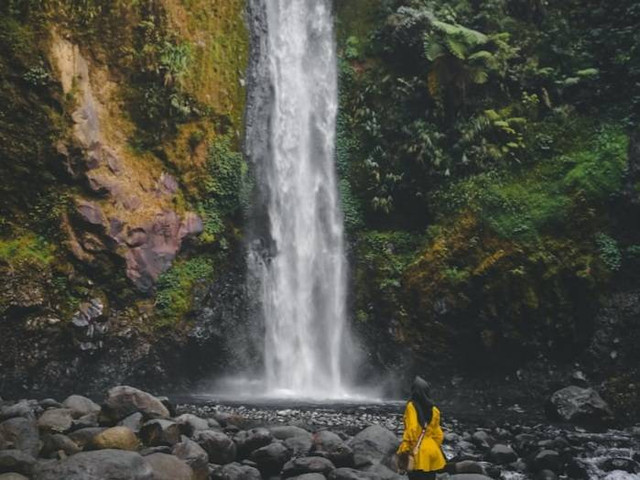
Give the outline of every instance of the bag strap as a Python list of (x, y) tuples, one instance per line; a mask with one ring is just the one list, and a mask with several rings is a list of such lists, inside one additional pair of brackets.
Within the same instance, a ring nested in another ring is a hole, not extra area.
[(426, 433), (428, 426), (426, 422), (419, 437), (417, 442), (412, 451), (412, 456), (416, 456), (420, 448), (422, 442)]

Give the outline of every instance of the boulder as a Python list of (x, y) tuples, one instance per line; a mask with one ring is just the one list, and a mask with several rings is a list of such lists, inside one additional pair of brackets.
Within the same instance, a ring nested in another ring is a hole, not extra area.
[(134, 413), (139, 412), (143, 414), (145, 418), (167, 418), (171, 415), (168, 410), (159, 399), (148, 393), (129, 386), (118, 386), (109, 390), (103, 407), (102, 412), (107, 419), (115, 423)]
[(144, 457), (146, 462), (151, 468), (154, 480), (193, 480), (193, 471), (186, 463), (175, 456), (161, 453), (155, 453)]
[(71, 432), (68, 436), (80, 449), (84, 449), (91, 444), (92, 441), (95, 436), (105, 430), (105, 428), (99, 427), (92, 427), (88, 428), (85, 428)]
[(100, 406), (88, 398), (78, 395), (72, 395), (63, 400), (62, 406), (70, 410), (73, 418), (79, 418), (87, 415), (99, 413), (101, 409)]
[(536, 470), (550, 470), (554, 472), (558, 472), (560, 468), (561, 459), (559, 453), (553, 450), (545, 449), (536, 454), (533, 461), (533, 465)]
[(18, 473), (10, 472), (12, 473), (8, 473), (0, 474), (0, 480), (30, 480), (26, 477)]
[(117, 424), (120, 426), (124, 426), (129, 428), (136, 433), (139, 433), (143, 424), (143, 413), (137, 412), (126, 417)]
[(377, 480), (375, 476), (371, 473), (365, 472), (351, 468), (346, 468), (338, 468), (332, 471), (328, 476), (328, 480)]
[(269, 429), (273, 437), (280, 440), (285, 440), (289, 438), (298, 436), (307, 437), (311, 438), (311, 433), (299, 427), (293, 426), (276, 426)]
[(583, 388), (576, 386), (569, 386), (557, 391), (551, 395), (546, 405), (546, 411), (548, 416), (553, 420), (568, 422), (579, 425), (591, 428), (601, 428), (610, 424), (613, 419), (613, 414), (609, 406), (600, 396), (596, 391), (590, 388)]
[(194, 439), (207, 453), (209, 456), (209, 461), (213, 463), (222, 465), (232, 463), (236, 457), (236, 444), (224, 433), (211, 430), (205, 430), (203, 431), (199, 431), (195, 434)]
[(513, 462), (517, 460), (518, 456), (515, 452), (510, 446), (502, 444), (496, 444), (491, 448), (489, 456), (492, 462), (502, 465), (505, 465)]
[(139, 445), (138, 439), (134, 432), (130, 428), (122, 426), (109, 428), (95, 435), (91, 440), (91, 447), (98, 450), (107, 449), (114, 449), (121, 450), (136, 451)]
[(373, 464), (375, 465), (370, 465), (364, 468), (364, 471), (372, 475), (375, 480), (404, 480), (404, 476), (400, 475), (393, 470), (381, 464)]
[(303, 474), (298, 476), (292, 477), (291, 476), (291, 480), (326, 480), (327, 477), (325, 475), (317, 473), (306, 473), (308, 474)]
[(491, 446), (495, 444), (495, 439), (487, 432), (483, 430), (478, 430), (472, 435), (471, 440), (473, 444), (482, 449), (488, 450)]
[(633, 474), (640, 473), (640, 465), (634, 460), (629, 458), (615, 457), (606, 459), (601, 465), (602, 470), (609, 472), (617, 470), (622, 471)]
[(4, 442), (10, 445), (12, 449), (17, 449), (29, 454), (36, 458), (41, 447), (37, 425), (35, 419), (22, 417), (15, 417), (0, 423), (0, 437), (4, 439)]
[(207, 420), (201, 418), (191, 414), (184, 414), (179, 416), (175, 420), (179, 426), (182, 434), (191, 437), (193, 436), (195, 432), (202, 430), (207, 430), (210, 428)]
[(14, 404), (5, 406), (0, 408), (0, 422), (8, 419), (17, 417), (34, 418), (39, 407), (38, 403), (32, 401), (26, 400), (22, 400)]
[(153, 473), (151, 467), (147, 464), (142, 456), (136, 453), (120, 450), (101, 450), (89, 452), (82, 452), (59, 461), (37, 463), (34, 469), (33, 480), (118, 480), (153, 480)]
[(26, 475), (31, 475), (36, 460), (33, 456), (20, 450), (0, 450), (0, 473), (9, 473), (11, 472)]
[(372, 425), (359, 433), (346, 443), (352, 449), (354, 456), (354, 463), (357, 468), (381, 463), (390, 466), (392, 462), (392, 459), (399, 444), (399, 440), (393, 433), (381, 426), (377, 425)]
[(79, 418), (74, 420), (72, 424), (72, 430), (75, 430), (83, 428), (98, 427), (99, 423), (98, 413), (89, 413), (91, 414), (84, 415)]
[(456, 474), (449, 476), (449, 480), (491, 480), (491, 478), (487, 476), (481, 474), (477, 474), (469, 473), (467, 474)]
[(300, 457), (291, 460), (285, 464), (282, 470), (282, 474), (283, 478), (289, 478), (308, 473), (316, 473), (326, 475), (336, 468), (331, 461), (322, 457)]
[(44, 432), (55, 433), (64, 433), (70, 430), (73, 424), (72, 410), (65, 408), (53, 408), (45, 411), (38, 419), (37, 424), (39, 429)]
[(68, 437), (62, 434), (51, 434), (42, 436), (43, 445), (39, 456), (46, 458), (57, 458), (61, 456), (69, 456), (78, 453), (82, 450), (77, 444)]
[(312, 441), (311, 436), (306, 436), (300, 435), (287, 438), (283, 442), (286, 447), (291, 451), (294, 457), (308, 456), (311, 450), (312, 446)]
[(210, 480), (261, 480), (262, 478), (259, 471), (253, 467), (236, 463), (231, 463), (223, 466), (216, 466), (211, 473)]
[(475, 461), (469, 460), (462, 461), (454, 463), (455, 473), (461, 474), (465, 473), (466, 474), (470, 473), (479, 474), (485, 474), (485, 470), (481, 464)]
[(275, 442), (263, 447), (262, 447), (254, 451), (250, 456), (251, 460), (255, 462), (258, 468), (265, 476), (274, 475), (280, 472), (283, 466), (292, 456), (292, 452), (283, 443)]
[(194, 441), (183, 435), (180, 442), (174, 445), (171, 453), (183, 461), (192, 468), (195, 480), (206, 480), (209, 476), (209, 468), (208, 470), (209, 458), (207, 452), (198, 444)]
[(535, 480), (557, 480), (558, 476), (552, 471), (548, 470), (543, 470), (539, 472), (535, 475)]
[(330, 431), (324, 430), (313, 435), (313, 443), (311, 451), (315, 455), (322, 456), (330, 460), (336, 467), (352, 467), (354, 464), (354, 455), (352, 449), (345, 444), (341, 437)]
[(247, 458), (253, 451), (269, 444), (274, 440), (270, 431), (264, 428), (255, 428), (248, 431), (241, 431), (233, 436), (233, 441), (236, 442), (238, 458), (241, 459)]
[(159, 419), (155, 419), (147, 422), (143, 425), (140, 431), (140, 437), (146, 446), (160, 446), (164, 445), (168, 446), (172, 446), (180, 441), (181, 434), (179, 424), (169, 420)]
[(62, 408), (62, 404), (57, 401), (57, 400), (51, 398), (47, 398), (40, 401), (39, 400), (39, 404), (42, 409), (55, 408)]

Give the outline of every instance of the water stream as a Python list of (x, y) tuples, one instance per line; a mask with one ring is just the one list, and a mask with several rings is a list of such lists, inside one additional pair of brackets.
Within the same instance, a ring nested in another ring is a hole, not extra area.
[(351, 363), (345, 348), (348, 334), (345, 311), (347, 266), (344, 251), (342, 216), (340, 209), (334, 160), (335, 124), (337, 109), (337, 72), (331, 0), (263, 0), (253, 11), (260, 10), (264, 16), (259, 44), (261, 57), (257, 62), (253, 105), (254, 112), (248, 116), (248, 148), (250, 159), (254, 162), (263, 216), (267, 218), (264, 230), (250, 243), (249, 264), (252, 279), (258, 283), (258, 293), (265, 329), (264, 358), (266, 389), (270, 395), (315, 398), (340, 398), (349, 394), (344, 375)]

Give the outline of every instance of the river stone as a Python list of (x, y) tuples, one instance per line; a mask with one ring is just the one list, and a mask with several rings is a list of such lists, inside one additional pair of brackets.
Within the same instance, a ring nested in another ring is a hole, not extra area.
[(374, 474), (369, 473), (358, 470), (351, 468), (337, 468), (328, 475), (328, 480), (377, 480)]
[(175, 456), (161, 453), (155, 453), (144, 457), (146, 462), (151, 468), (154, 480), (193, 480), (193, 471), (186, 463)]
[(115, 427), (109, 428), (94, 436), (91, 441), (91, 446), (95, 449), (99, 450), (106, 449), (112, 449), (121, 450), (136, 451), (139, 445), (139, 441), (135, 434), (130, 428), (122, 426)]
[(0, 408), (0, 422), (8, 419), (17, 417), (34, 418), (38, 407), (38, 403), (33, 401), (25, 400), (21, 400), (13, 405), (4, 406)]
[(197, 416), (189, 413), (178, 416), (175, 420), (179, 426), (182, 434), (187, 436), (192, 437), (196, 431), (204, 430), (208, 430), (210, 429), (208, 421)]
[(236, 444), (237, 448), (238, 458), (241, 459), (248, 457), (253, 451), (269, 444), (273, 441), (273, 437), (270, 431), (265, 428), (255, 428), (247, 431), (241, 431), (234, 435), (233, 440)]
[(174, 445), (171, 453), (191, 467), (194, 473), (194, 480), (206, 480), (209, 476), (209, 471), (208, 467), (209, 459), (207, 452), (198, 444), (194, 441), (183, 435), (180, 442)]
[(487, 476), (480, 474), (467, 473), (463, 474), (456, 474), (449, 476), (449, 480), (491, 480), (491, 478)]
[(609, 406), (600, 396), (596, 391), (590, 388), (583, 388), (576, 386), (570, 386), (559, 390), (552, 394), (546, 405), (546, 410), (547, 414), (551, 419), (568, 422), (588, 427), (600, 428), (609, 425), (613, 418), (613, 414)]
[(33, 456), (20, 450), (11, 449), (13, 450), (0, 450), (0, 473), (8, 473), (13, 472), (26, 475), (30, 475), (36, 460)]
[(495, 463), (502, 465), (508, 464), (514, 462), (518, 457), (514, 450), (510, 446), (502, 444), (497, 444), (492, 447), (489, 455), (491, 460)]
[(73, 441), (68, 437), (62, 434), (51, 434), (42, 436), (43, 445), (39, 456), (46, 458), (57, 458), (60, 452), (67, 456), (79, 453), (82, 449)]
[(146, 446), (160, 446), (164, 445), (168, 446), (172, 446), (180, 441), (181, 434), (179, 425), (173, 421), (161, 419), (155, 419), (145, 423), (140, 430), (140, 437)]
[(89, 428), (85, 428), (71, 432), (67, 436), (80, 448), (84, 450), (86, 446), (90, 445), (94, 437), (106, 429), (102, 427), (91, 427)]
[(293, 426), (276, 426), (269, 429), (274, 438), (281, 440), (285, 440), (292, 437), (302, 436), (311, 438), (311, 433), (299, 427)]
[(291, 451), (294, 457), (308, 456), (310, 452), (312, 447), (312, 443), (311, 436), (298, 435), (298, 436), (289, 437), (283, 442), (286, 447)]
[(44, 409), (53, 408), (62, 408), (63, 406), (61, 403), (56, 400), (52, 398), (48, 398), (41, 400), (38, 402), (40, 406)]
[(100, 451), (82, 452), (62, 460), (36, 464), (34, 471), (33, 480), (154, 480), (151, 468), (138, 453), (119, 450), (98, 450)]
[(168, 418), (170, 415), (169, 411), (159, 399), (148, 393), (129, 386), (118, 386), (109, 390), (102, 411), (106, 418), (115, 423), (136, 412), (141, 412), (147, 418)]
[(203, 431), (199, 431), (195, 434), (194, 439), (209, 455), (209, 461), (213, 463), (222, 465), (233, 462), (236, 456), (236, 444), (224, 433), (211, 430), (205, 430)]
[(533, 464), (536, 470), (543, 470), (547, 469), (558, 473), (560, 466), (560, 457), (559, 453), (553, 450), (541, 450), (534, 458)]
[(99, 413), (101, 409), (100, 406), (88, 398), (80, 395), (72, 395), (63, 400), (62, 406), (70, 410), (74, 418), (79, 418), (86, 415)]
[(308, 474), (303, 474), (298, 476), (292, 477), (291, 476), (291, 480), (326, 480), (326, 479), (325, 475), (317, 473), (306, 473)]
[(0, 480), (30, 480), (26, 477), (18, 473), (12, 472), (8, 473), (0, 474)]
[(134, 433), (139, 433), (143, 424), (143, 416), (141, 412), (136, 412), (126, 417), (117, 424), (120, 426), (124, 426), (130, 428)]
[(324, 430), (313, 435), (313, 444), (312, 451), (314, 455), (322, 456), (328, 459), (337, 467), (350, 467), (354, 466), (354, 457), (353, 450), (345, 444), (341, 437), (330, 431)]
[(468, 473), (480, 474), (484, 474), (485, 472), (482, 464), (472, 460), (463, 460), (465, 461), (456, 462), (454, 465), (455, 469), (455, 473), (464, 474), (462, 473), (470, 474)]
[(42, 432), (65, 433), (71, 429), (73, 422), (72, 410), (65, 408), (53, 408), (45, 411), (39, 418), (37, 422), (38, 427)]
[(483, 430), (478, 430), (472, 435), (471, 439), (473, 443), (478, 447), (486, 450), (490, 448), (495, 443), (495, 439), (492, 438), (490, 434)]
[(236, 463), (231, 463), (223, 466), (215, 466), (210, 476), (211, 480), (261, 480), (262, 478), (259, 471), (253, 467)]
[(364, 471), (372, 475), (375, 480), (404, 480), (404, 476), (399, 475), (394, 471), (387, 467), (381, 464), (373, 464), (375, 465), (370, 465), (364, 468)]
[(322, 457), (300, 457), (291, 460), (285, 464), (282, 470), (282, 477), (287, 478), (307, 473), (316, 473), (327, 474), (336, 468), (331, 461)]
[(73, 420), (72, 426), (72, 430), (78, 430), (76, 429), (95, 427), (99, 426), (99, 414), (95, 412), (85, 415)]
[(250, 459), (257, 464), (258, 468), (265, 476), (274, 475), (280, 472), (283, 466), (292, 456), (292, 452), (283, 444), (279, 442), (275, 442), (260, 448), (251, 453)]
[(637, 462), (632, 459), (626, 458), (608, 458), (602, 463), (601, 467), (604, 471), (608, 472), (616, 470), (624, 471), (630, 473), (636, 473), (640, 472), (640, 466)]
[(34, 418), (15, 417), (0, 423), (0, 436), (15, 449), (20, 450), (37, 458), (40, 448), (40, 442), (37, 425)]
[(357, 468), (381, 463), (390, 466), (391, 462), (399, 443), (398, 438), (390, 431), (379, 425), (372, 425), (359, 433), (346, 443), (352, 450), (354, 454), (354, 463)]
[(535, 480), (557, 480), (557, 476), (553, 471), (547, 470), (543, 470), (539, 472), (535, 475)]

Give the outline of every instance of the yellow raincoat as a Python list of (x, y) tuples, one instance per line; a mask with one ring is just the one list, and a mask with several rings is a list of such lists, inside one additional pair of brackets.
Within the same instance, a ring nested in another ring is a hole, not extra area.
[[(429, 472), (439, 470), (444, 468), (446, 464), (446, 460), (440, 448), (444, 437), (443, 432), (440, 426), (440, 412), (438, 408), (434, 406), (432, 408), (432, 416), (419, 450), (414, 461), (414, 470)], [(404, 430), (402, 442), (399, 447), (397, 453), (399, 455), (411, 453), (421, 434), (423, 426), (419, 424), (417, 412), (413, 404), (410, 400), (405, 410), (404, 417)]]

